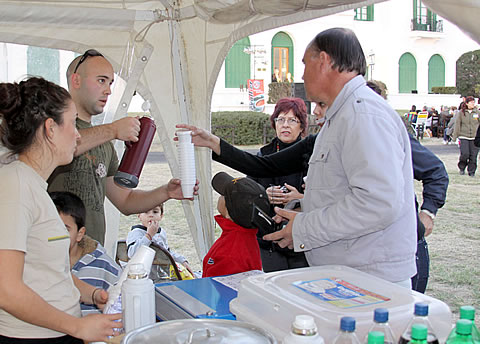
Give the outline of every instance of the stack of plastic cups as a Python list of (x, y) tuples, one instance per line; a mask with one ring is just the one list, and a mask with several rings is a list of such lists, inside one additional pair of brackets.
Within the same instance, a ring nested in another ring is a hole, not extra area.
[(191, 131), (177, 131), (178, 143), (178, 147), (177, 145), (178, 152), (180, 172), (181, 186), (184, 199), (185, 198), (193, 198), (193, 190), (195, 185), (196, 179), (195, 162), (194, 149), (194, 145), (191, 139)]

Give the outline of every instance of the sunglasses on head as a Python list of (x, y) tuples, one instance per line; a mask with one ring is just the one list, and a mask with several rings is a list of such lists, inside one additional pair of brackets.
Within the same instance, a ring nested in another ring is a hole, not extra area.
[(94, 49), (90, 49), (86, 51), (85, 52), (81, 57), (78, 62), (73, 72), (74, 73), (76, 73), (79, 67), (88, 57), (92, 56), (99, 56), (104, 57), (101, 53)]

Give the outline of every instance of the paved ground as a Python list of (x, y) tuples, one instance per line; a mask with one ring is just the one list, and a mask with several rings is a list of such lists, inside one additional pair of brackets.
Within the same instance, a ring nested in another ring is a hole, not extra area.
[[(437, 142), (430, 142), (425, 146), (428, 148), (435, 154), (459, 154), (459, 149), (457, 145), (443, 145), (441, 140)], [(150, 152), (147, 157), (146, 163), (167, 163), (163, 152)], [(257, 153), (257, 149), (247, 149), (248, 152), (255, 154)]]

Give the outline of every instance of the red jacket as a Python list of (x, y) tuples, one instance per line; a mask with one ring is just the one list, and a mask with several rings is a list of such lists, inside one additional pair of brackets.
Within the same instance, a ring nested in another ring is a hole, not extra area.
[(256, 237), (257, 229), (248, 229), (240, 226), (218, 214), (215, 219), (218, 224), (222, 229), (222, 234), (215, 242), (208, 252), (203, 261), (203, 273), (202, 277), (210, 277), (233, 274), (253, 270), (262, 270), (262, 266), (257, 238)]

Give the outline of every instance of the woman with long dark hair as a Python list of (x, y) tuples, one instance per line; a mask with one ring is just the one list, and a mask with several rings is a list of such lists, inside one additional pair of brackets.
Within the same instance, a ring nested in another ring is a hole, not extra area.
[(10, 151), (0, 157), (0, 178), (2, 182), (0, 195), (0, 343), (54, 344), (59, 343), (79, 344), (88, 341), (106, 341), (108, 337), (114, 335), (114, 329), (123, 325), (114, 321), (121, 316), (98, 314), (81, 318), (79, 301), (96, 305), (102, 308), (107, 301), (108, 295), (106, 291), (94, 287), (72, 276), (69, 261), (69, 234), (47, 192), (47, 179), (57, 166), (68, 164), (72, 161), (77, 141), (80, 137), (75, 125), (77, 111), (69, 93), (63, 88), (41, 78), (30, 78), (19, 83), (0, 83), (0, 142)]
[(479, 148), (474, 145), (475, 138), (479, 124), (479, 120), (480, 112), (475, 107), (475, 99), (469, 95), (461, 105), (461, 107), (456, 117), (453, 135), (453, 140), (460, 139), (460, 155), (458, 165), (460, 175), (464, 175), (466, 167), (469, 176), (474, 178), (477, 167), (477, 157)]

